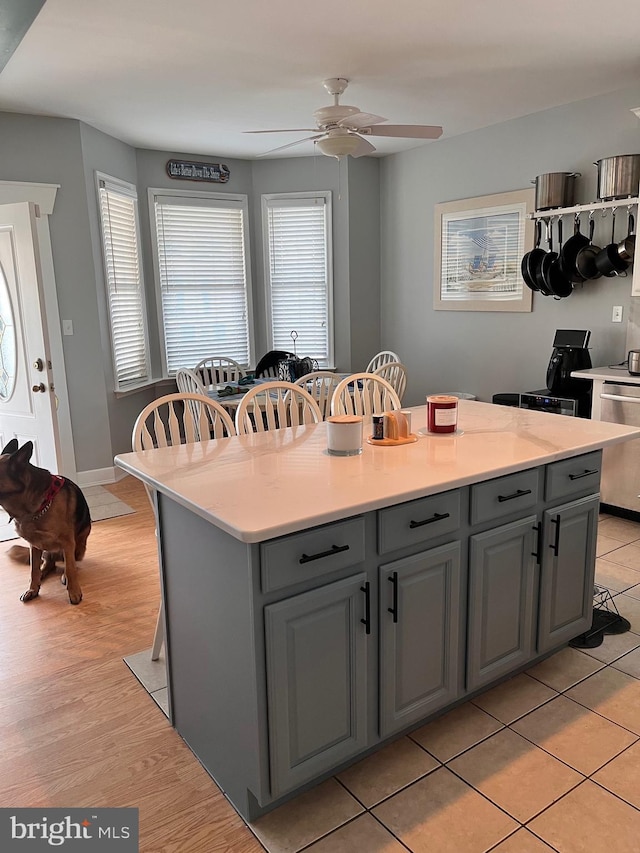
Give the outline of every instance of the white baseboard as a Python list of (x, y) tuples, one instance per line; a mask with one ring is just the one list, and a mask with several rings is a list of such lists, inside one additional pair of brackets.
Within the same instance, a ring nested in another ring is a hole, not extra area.
[(117, 482), (127, 476), (127, 473), (118, 467), (113, 466), (106, 468), (77, 472), (76, 478), (76, 482), (81, 488), (96, 485), (111, 484)]

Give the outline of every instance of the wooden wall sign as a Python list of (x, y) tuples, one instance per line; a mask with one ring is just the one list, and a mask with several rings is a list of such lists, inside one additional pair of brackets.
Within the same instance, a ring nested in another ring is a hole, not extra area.
[(230, 176), (230, 170), (227, 166), (222, 164), (177, 160), (168, 160), (166, 167), (167, 173), (169, 177), (176, 179), (213, 182), (223, 183), (228, 181)]

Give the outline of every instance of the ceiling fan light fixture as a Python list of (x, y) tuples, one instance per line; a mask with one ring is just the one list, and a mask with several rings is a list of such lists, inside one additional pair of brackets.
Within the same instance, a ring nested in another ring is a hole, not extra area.
[(346, 135), (332, 136), (328, 136), (317, 141), (316, 144), (323, 155), (334, 157), (338, 159), (353, 153), (359, 148), (360, 141), (357, 135), (351, 134)]

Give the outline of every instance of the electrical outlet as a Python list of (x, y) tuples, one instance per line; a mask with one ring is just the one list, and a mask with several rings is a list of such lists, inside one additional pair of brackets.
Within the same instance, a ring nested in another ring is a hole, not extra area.
[(623, 306), (613, 306), (612, 315), (612, 322), (618, 323), (622, 322), (623, 314)]

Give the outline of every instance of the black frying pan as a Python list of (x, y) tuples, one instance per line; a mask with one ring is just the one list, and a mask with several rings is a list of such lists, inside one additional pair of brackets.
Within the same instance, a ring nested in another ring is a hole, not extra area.
[(608, 277), (612, 277), (625, 272), (630, 264), (619, 255), (618, 250), (618, 245), (615, 239), (615, 207), (612, 211), (612, 236), (611, 243), (604, 247), (595, 258), (595, 264), (600, 273)]
[(574, 233), (564, 244), (561, 249), (559, 263), (566, 278), (573, 282), (580, 282), (584, 280), (576, 268), (576, 258), (580, 249), (588, 245), (590, 241), (588, 237), (580, 232), (580, 214), (576, 213), (574, 223)]
[(545, 223), (547, 236), (548, 251), (543, 253), (539, 262), (534, 269), (535, 280), (538, 290), (544, 295), (553, 295), (548, 288), (545, 278), (544, 272), (557, 257), (557, 253), (553, 251), (553, 246), (552, 227), (549, 219), (545, 219)]
[(602, 274), (596, 266), (595, 259), (602, 249), (598, 246), (593, 244), (593, 238), (595, 226), (595, 222), (592, 216), (590, 216), (589, 223), (589, 243), (580, 249), (576, 256), (575, 265), (576, 271), (581, 277), (582, 281), (600, 278)]
[(558, 221), (558, 229), (559, 251), (555, 259), (548, 263), (546, 259), (543, 262), (546, 266), (543, 272), (544, 279), (548, 289), (553, 296), (557, 298), (563, 298), (569, 296), (573, 291), (573, 285), (571, 281), (565, 274), (561, 266), (562, 248), (562, 216)]
[(521, 274), (523, 279), (529, 288), (534, 291), (538, 291), (538, 286), (536, 280), (535, 272), (546, 252), (540, 247), (542, 228), (542, 222), (539, 218), (536, 222), (536, 240), (534, 249), (526, 253), (522, 259), (521, 264)]
[(634, 257), (636, 240), (636, 236), (634, 232), (634, 225), (635, 223), (633, 214), (629, 212), (628, 219), (628, 234), (618, 245), (618, 255), (624, 260), (632, 264)]
[(551, 287), (550, 277), (551, 273), (550, 271), (553, 264), (557, 261), (559, 257), (558, 253), (553, 250), (553, 222), (547, 221), (548, 242), (549, 250), (543, 258), (536, 272), (536, 280), (539, 290), (544, 295), (551, 296), (555, 295)]

